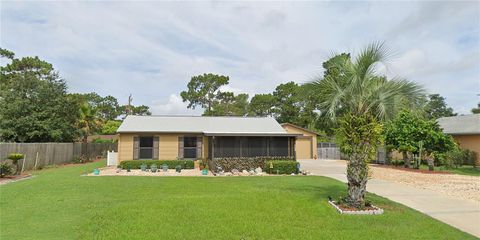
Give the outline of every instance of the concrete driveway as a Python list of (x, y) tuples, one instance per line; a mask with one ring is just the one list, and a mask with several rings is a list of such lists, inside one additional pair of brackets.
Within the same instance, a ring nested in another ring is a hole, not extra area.
[[(417, 210), (434, 218), (480, 238), (480, 203), (472, 200), (466, 200), (449, 197), (443, 194), (427, 190), (404, 185), (397, 183), (376, 179), (372, 179), (368, 181), (367, 189), (368, 191), (400, 203)], [(315, 175), (320, 175), (336, 179), (346, 183), (346, 162), (339, 160), (300, 160), (301, 168), (310, 172)]]

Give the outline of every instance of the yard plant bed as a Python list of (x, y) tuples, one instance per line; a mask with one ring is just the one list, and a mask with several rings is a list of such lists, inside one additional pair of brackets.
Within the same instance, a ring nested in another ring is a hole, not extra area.
[(0, 186), (0, 239), (477, 239), (470, 235), (404, 206), (372, 194), (367, 194), (366, 198), (385, 211), (383, 215), (369, 216), (345, 215), (340, 214), (325, 200), (329, 196), (337, 197), (346, 194), (346, 184), (326, 177), (313, 176), (231, 177), (168, 177), (164, 178), (146, 177), (82, 177), (81, 175), (104, 166), (104, 161), (81, 165), (37, 171), (35, 178)]
[(374, 215), (383, 214), (383, 209), (381, 209), (375, 206), (367, 206), (363, 208), (365, 209), (358, 209), (354, 207), (349, 206), (345, 204), (337, 204), (339, 203), (333, 201), (329, 201), (330, 204), (342, 214), (349, 214), (368, 215)]
[(9, 183), (18, 181), (27, 179), (33, 177), (29, 174), (23, 174), (21, 175), (9, 175), (2, 178), (0, 178), (0, 185), (6, 184)]

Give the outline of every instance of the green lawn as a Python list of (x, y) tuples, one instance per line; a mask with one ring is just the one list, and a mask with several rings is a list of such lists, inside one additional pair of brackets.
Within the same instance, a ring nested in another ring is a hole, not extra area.
[[(475, 168), (473, 166), (467, 165), (463, 165), (463, 166), (456, 168), (448, 169), (442, 166), (438, 166), (434, 167), (434, 170), (437, 171), (446, 171), (455, 174), (463, 175), (480, 176), (480, 169), (479, 167)], [(420, 169), (423, 169), (428, 170), (428, 165), (420, 165)]]
[(411, 209), (377, 196), (369, 195), (368, 198), (387, 212), (383, 215), (373, 216), (350, 216), (340, 215), (325, 201), (328, 195), (339, 196), (345, 193), (345, 185), (329, 178), (309, 176), (244, 177), (83, 177), (79, 174), (105, 164), (102, 162), (83, 165), (42, 170), (35, 178), (0, 186), (0, 239), (202, 239), (476, 239), (473, 237)]

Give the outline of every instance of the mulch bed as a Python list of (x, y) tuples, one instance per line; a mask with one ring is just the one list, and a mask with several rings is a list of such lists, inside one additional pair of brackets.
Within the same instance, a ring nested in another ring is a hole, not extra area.
[(23, 179), (25, 178), (29, 178), (33, 175), (27, 174), (21, 174), (23, 175), (18, 175), (6, 176), (2, 178), (0, 178), (0, 185), (6, 184), (12, 182), (18, 181)]
[(402, 166), (401, 167), (389, 165), (384, 165), (372, 164), (373, 167), (386, 168), (405, 171), (414, 172), (426, 174), (452, 174), (451, 172), (439, 170), (429, 171), (431, 170), (420, 169), (406, 168)]
[(383, 214), (384, 210), (372, 205), (367, 207), (365, 207), (362, 209), (355, 208), (342, 203), (339, 204), (333, 201), (329, 201), (329, 204), (333, 206), (340, 214), (357, 215), (376, 215)]
[(341, 210), (346, 211), (365, 211), (374, 210), (378, 209), (370, 206), (368, 207), (364, 207), (363, 209), (358, 209), (354, 207), (349, 206), (345, 204), (337, 204), (336, 202), (336, 204)]

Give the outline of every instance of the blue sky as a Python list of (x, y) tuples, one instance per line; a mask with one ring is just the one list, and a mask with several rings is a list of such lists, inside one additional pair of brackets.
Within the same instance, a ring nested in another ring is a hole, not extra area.
[(102, 95), (113, 95), (125, 104), (129, 94), (133, 94), (135, 104), (144, 104), (150, 106), (154, 114), (200, 114), (200, 110), (188, 110), (178, 95), (184, 89), (191, 76), (211, 72), (230, 76), (230, 84), (227, 90), (252, 94), (271, 92), (278, 84), (290, 81), (305, 82), (322, 73), (321, 64), (334, 53), (347, 51), (354, 53), (371, 41), (385, 41), (393, 56), (385, 66), (379, 66), (379, 70), (390, 76), (400, 76), (421, 84), (431, 93), (441, 93), (456, 112), (466, 113), (479, 102), (480, 83), (480, 2), (463, 2), (213, 2), (19, 2), (1, 1), (1, 46), (15, 52), (18, 57), (36, 55), (53, 64), (67, 81), (70, 92), (96, 92)]

